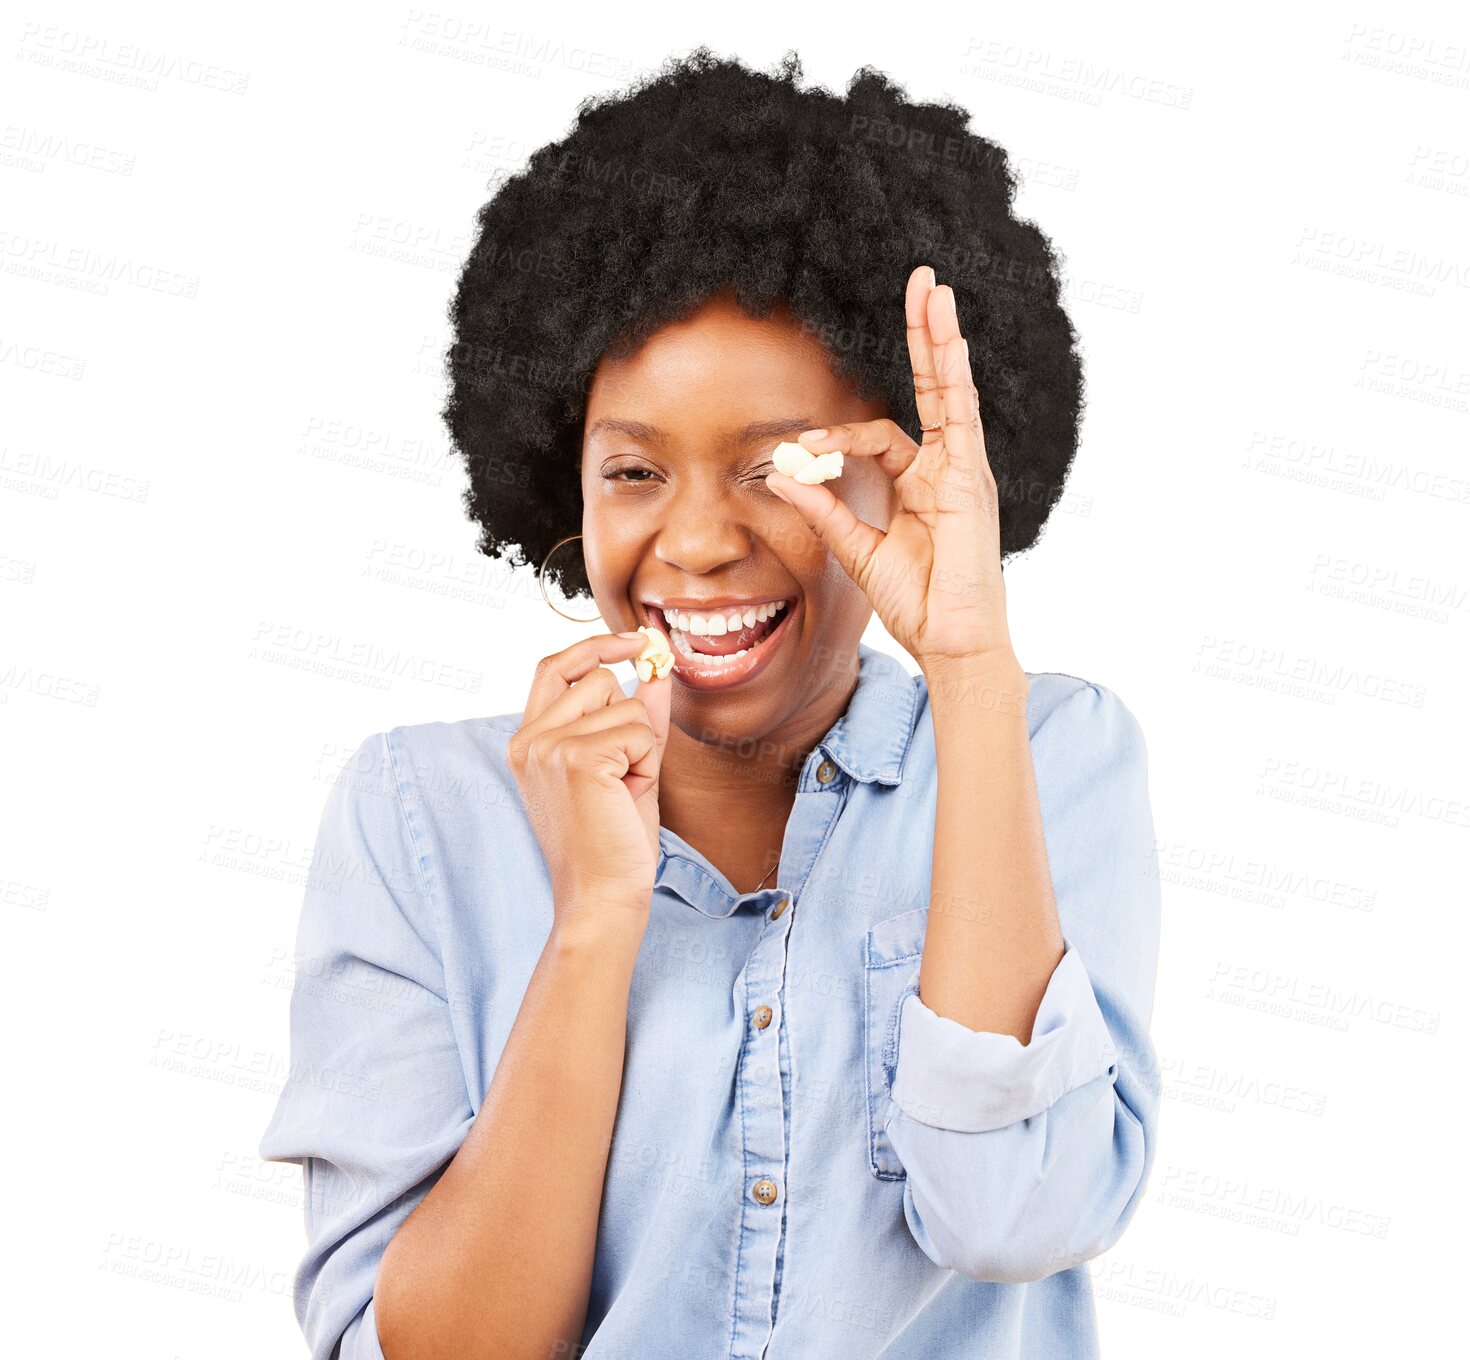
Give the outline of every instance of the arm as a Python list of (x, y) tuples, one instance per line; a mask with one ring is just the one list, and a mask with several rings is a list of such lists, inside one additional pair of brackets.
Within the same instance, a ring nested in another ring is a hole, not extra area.
[(479, 1116), (473, 1111), (444, 978), (440, 923), (400, 798), (389, 736), (370, 737), (347, 767), (351, 782), (334, 787), (323, 815), (299, 926), (297, 980), (291, 1003), (291, 1074), (261, 1144), (261, 1156), (304, 1165), (308, 1249), (294, 1281), (296, 1312), (315, 1360), (415, 1360), (419, 1357), (544, 1356), (574, 1352), (584, 1324), (606, 1155), (620, 1084), (628, 983), (638, 942), (625, 930), (553, 932), (537, 965)]
[[(1143, 738), (1135, 720), (1113, 692), (1086, 684), (1060, 703), (1032, 741), (1044, 796), (1038, 806), (1050, 854), (1062, 956), (1043, 978), (1040, 1002), (1030, 1011), (1023, 981), (988, 1002), (980, 995), (966, 1017), (997, 1016), (995, 1029), (941, 1013), (942, 993), (912, 992), (903, 999), (888, 1134), (905, 1171), (904, 1214), (919, 1245), (936, 1263), (976, 1279), (1011, 1283), (1037, 1279), (1095, 1257), (1117, 1241), (1140, 1201), (1153, 1157), (1159, 1098), (1156, 1057), (1148, 1034), (1158, 949), (1160, 902)], [(982, 895), (1002, 892), (1003, 865), (966, 888), (935, 894), (923, 950), (926, 970), (936, 943), (1007, 951), (1009, 901)], [(1020, 858), (1017, 849), (971, 827), (968, 840), (995, 859)], [(997, 968), (961, 958), (954, 974), (973, 968), (986, 980)], [(998, 816), (998, 808), (975, 806), (979, 821)], [(1032, 900), (1031, 919), (1048, 915)]]
[(1027, 724), (1029, 678), (1009, 651), (945, 666), (931, 662), (926, 672), (935, 736), (938, 786), (930, 905), (920, 983), (923, 1000), (934, 1012), (973, 1029), (1014, 1035), (1025, 1044), (1048, 980), (1061, 960), (1063, 948)]
[(443, 1177), (393, 1238), (377, 1278), (377, 1320), (387, 1360), (457, 1360), (574, 1355), (584, 1327), (607, 1158), (621, 1085), (629, 989), (638, 939), (554, 931), (533, 975), (475, 1126)]

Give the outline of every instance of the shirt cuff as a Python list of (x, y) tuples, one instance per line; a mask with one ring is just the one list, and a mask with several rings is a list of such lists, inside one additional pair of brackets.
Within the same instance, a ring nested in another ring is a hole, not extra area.
[(903, 1113), (925, 1125), (963, 1132), (989, 1132), (1043, 1113), (1070, 1091), (1112, 1070), (1117, 1051), (1079, 954), (1065, 939), (1065, 952), (1052, 974), (1040, 1003), (1029, 1044), (1024, 1045), (1013, 1035), (973, 1030), (928, 1008), (915, 991), (905, 997), (901, 1009), (892, 1100)]

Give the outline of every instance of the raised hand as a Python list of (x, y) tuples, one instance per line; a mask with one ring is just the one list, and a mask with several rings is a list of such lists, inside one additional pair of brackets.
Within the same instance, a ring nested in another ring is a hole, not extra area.
[(924, 668), (986, 657), (1013, 663), (1001, 570), (998, 494), (986, 451), (967, 344), (960, 331), (952, 288), (936, 285), (933, 269), (920, 265), (909, 277), (905, 300), (907, 339), (923, 442), (917, 444), (895, 422), (886, 419), (832, 426), (821, 433), (805, 432), (798, 439), (813, 455), (840, 449), (846, 456), (870, 457), (893, 479), (900, 504), (886, 532), (864, 522), (825, 484), (806, 486), (777, 471), (766, 476), (769, 489), (793, 506), (867, 596), (887, 630)]
[(613, 916), (639, 927), (646, 924), (658, 860), (659, 772), (668, 737), (672, 678), (640, 682), (631, 698), (624, 695), (614, 673), (604, 663), (632, 660), (646, 638), (606, 634), (585, 639), (540, 661), (519, 729), (510, 739), (506, 754), (552, 878), (557, 926), (590, 913), (595, 927), (607, 924)]

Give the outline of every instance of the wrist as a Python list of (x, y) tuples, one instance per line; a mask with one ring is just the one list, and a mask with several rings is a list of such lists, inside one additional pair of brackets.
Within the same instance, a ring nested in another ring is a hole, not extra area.
[(983, 712), (1025, 717), (1030, 689), (1030, 678), (1013, 653), (1009, 650), (966, 656), (931, 657), (920, 663), (935, 714), (957, 711)]
[(554, 922), (546, 943), (547, 950), (564, 957), (586, 958), (637, 955), (646, 931), (649, 914), (647, 906), (640, 910), (624, 905), (613, 907), (597, 902), (579, 901), (575, 913), (560, 912)]

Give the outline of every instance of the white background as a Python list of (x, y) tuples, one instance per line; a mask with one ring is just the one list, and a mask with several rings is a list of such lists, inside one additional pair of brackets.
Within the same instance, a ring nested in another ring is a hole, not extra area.
[(288, 1064), (287, 1004), (301, 883), (328, 784), (364, 735), (404, 723), (519, 711), (535, 659), (580, 635), (542, 606), (532, 576), (478, 559), (438, 415), (448, 299), (486, 188), (569, 127), (578, 103), (702, 42), (764, 68), (794, 45), (812, 82), (840, 92), (864, 62), (886, 69), (917, 98), (953, 97), (1014, 156), (1026, 184), (1019, 201), (1066, 255), (1068, 306), (1084, 338), (1090, 404), (1075, 474), (1039, 548), (1006, 568), (1014, 639), (1025, 668), (1075, 673), (1117, 690), (1146, 731), (1166, 904), (1154, 1032), (1165, 1072), (1162, 1142), (1146, 1201), (1119, 1246), (1091, 1266), (1109, 1356), (1411, 1355), (1458, 1318), (1461, 1130), (1452, 1113), (1464, 1066), (1465, 649), (1470, 240), (1470, 20), (1451, 7), (1237, 5), (1221, 11), (951, 6), (821, 16), (747, 2), (724, 14), (642, 15), (626, 6), (111, 6), (62, 3), (11, 10), (0, 28), (0, 384), (0, 681), (5, 969), (8, 1348), (13, 1354), (205, 1358), (300, 1354), (288, 1283), (303, 1248), (299, 1171), (253, 1155)]

